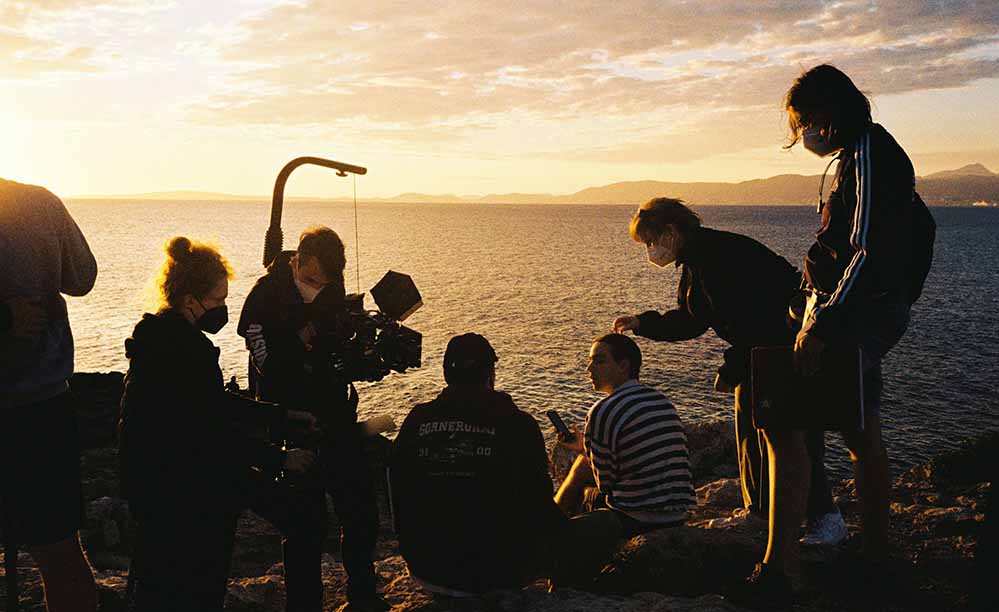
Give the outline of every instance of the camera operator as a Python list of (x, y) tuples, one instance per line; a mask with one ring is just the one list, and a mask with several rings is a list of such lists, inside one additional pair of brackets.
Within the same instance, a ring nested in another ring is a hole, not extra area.
[(250, 384), (259, 399), (314, 413), (324, 434), (319, 444), (319, 475), (307, 480), (261, 482), (253, 510), (274, 524), (282, 533), (288, 610), (322, 610), (321, 552), (327, 529), (325, 495), (329, 491), (341, 523), (341, 552), (348, 579), (348, 610), (387, 610), (387, 604), (377, 596), (372, 556), (378, 529), (378, 511), (357, 419), (357, 394), (347, 378), (331, 365), (337, 360), (338, 334), (346, 312), (344, 283), (345, 253), (342, 241), (332, 229), (319, 226), (302, 233), (297, 250), (280, 253), (252, 289), (245, 302), (237, 329), (250, 351)]
[(127, 609), (145, 612), (189, 611), (222, 611), (238, 513), (244, 505), (244, 495), (251, 467), (305, 471), (315, 458), (306, 449), (285, 452), (256, 435), (261, 429), (285, 426), (289, 420), (308, 422), (310, 417), (275, 405), (256, 402), (224, 391), (218, 349), (205, 335), (218, 333), (228, 321), (226, 301), (231, 270), (225, 258), (212, 246), (175, 236), (166, 247), (167, 257), (157, 280), (161, 309), (144, 315), (125, 344), (129, 365), (122, 397), (119, 425), (119, 456), (122, 488), (138, 527), (128, 583)]

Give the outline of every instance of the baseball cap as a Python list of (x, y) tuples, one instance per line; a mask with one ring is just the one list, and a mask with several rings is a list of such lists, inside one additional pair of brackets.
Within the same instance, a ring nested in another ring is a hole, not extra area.
[(476, 333), (467, 333), (450, 338), (444, 356), (444, 369), (471, 369), (493, 364), (499, 360), (493, 348), (486, 338)]

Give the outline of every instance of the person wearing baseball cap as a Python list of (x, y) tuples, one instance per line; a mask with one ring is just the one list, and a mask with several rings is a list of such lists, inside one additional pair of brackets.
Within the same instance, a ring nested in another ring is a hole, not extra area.
[(610, 511), (569, 519), (554, 502), (546, 448), (538, 423), (531, 415), (518, 409), (508, 394), (495, 390), (497, 354), (486, 338), (473, 332), (451, 338), (444, 353), (443, 372), (447, 385), (433, 401), (417, 405), (407, 417), (396, 440), (391, 470), (392, 495), (400, 549), (412, 576), (430, 591), (455, 596), (478, 594), (492, 589), (520, 587), (537, 578), (551, 578), (554, 584), (578, 584), (596, 573), (615, 548), (620, 529), (618, 520)]

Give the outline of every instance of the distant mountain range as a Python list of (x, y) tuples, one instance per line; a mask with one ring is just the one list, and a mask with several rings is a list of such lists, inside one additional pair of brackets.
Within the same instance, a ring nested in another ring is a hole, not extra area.
[[(624, 182), (589, 188), (567, 195), (512, 193), (475, 196), (405, 193), (389, 198), (363, 198), (367, 201), (425, 203), (452, 203), (471, 202), (494, 203), (613, 204), (638, 204), (655, 197), (666, 196), (680, 198), (693, 205), (731, 204), (754, 205), (798, 205), (817, 201), (820, 176), (789, 174), (734, 183), (720, 182), (669, 182), (648, 180)], [(939, 206), (969, 206), (978, 202), (999, 203), (999, 174), (991, 172), (981, 164), (971, 164), (958, 169), (939, 172), (917, 178), (917, 189), (927, 204)], [(218, 193), (187, 191), (175, 191), (111, 196), (79, 196), (83, 198), (182, 200), (253, 200), (270, 199), (265, 196), (246, 196)], [(318, 198), (293, 197), (287, 199), (314, 200)], [(826, 180), (826, 192), (831, 180), (830, 175)], [(335, 197), (334, 201), (349, 200)]]

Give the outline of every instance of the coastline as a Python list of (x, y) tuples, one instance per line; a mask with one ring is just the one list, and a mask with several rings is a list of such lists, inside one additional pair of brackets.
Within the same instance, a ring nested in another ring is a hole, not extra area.
[[(699, 503), (686, 526), (655, 532), (624, 542), (590, 593), (568, 589), (548, 594), (541, 582), (516, 591), (500, 591), (470, 600), (433, 599), (410, 579), (391, 529), (380, 466), (372, 471), (379, 486), (381, 530), (375, 556), (385, 598), (399, 610), (443, 611), (504, 610), (739, 610), (720, 594), (747, 574), (765, 546), (766, 528), (762, 521), (731, 518), (741, 499), (734, 471), (734, 442), (728, 417), (689, 425), (688, 435)], [(967, 610), (973, 558), (985, 518), (985, 507), (999, 447), (999, 433), (994, 432), (896, 476), (891, 505), (894, 553), (888, 587), (874, 588), (857, 580), (848, 559), (856, 553), (859, 514), (852, 479), (834, 485), (834, 494), (853, 535), (843, 546), (822, 550), (801, 550), (795, 579), (799, 611), (884, 610)], [(117, 461), (113, 438), (122, 374), (76, 374), (71, 385), (79, 400), (83, 462), (83, 486), (88, 518), (82, 537), (97, 575), (106, 611), (121, 609), (133, 534), (125, 502), (118, 498)], [(283, 609), (283, 584), (279, 535), (263, 520), (245, 511), (238, 528), (226, 609), (250, 612)], [(339, 544), (334, 534), (324, 544), (323, 577), (326, 588), (325, 610), (335, 610), (344, 602), (345, 577), (339, 556)], [(27, 553), (20, 554), (19, 567), (23, 610), (41, 610), (41, 585)], [(377, 435), (368, 441), (373, 465), (383, 466), (391, 443)], [(553, 474), (557, 481), (567, 458), (553, 452)], [(337, 534), (334, 512), (330, 532)]]

